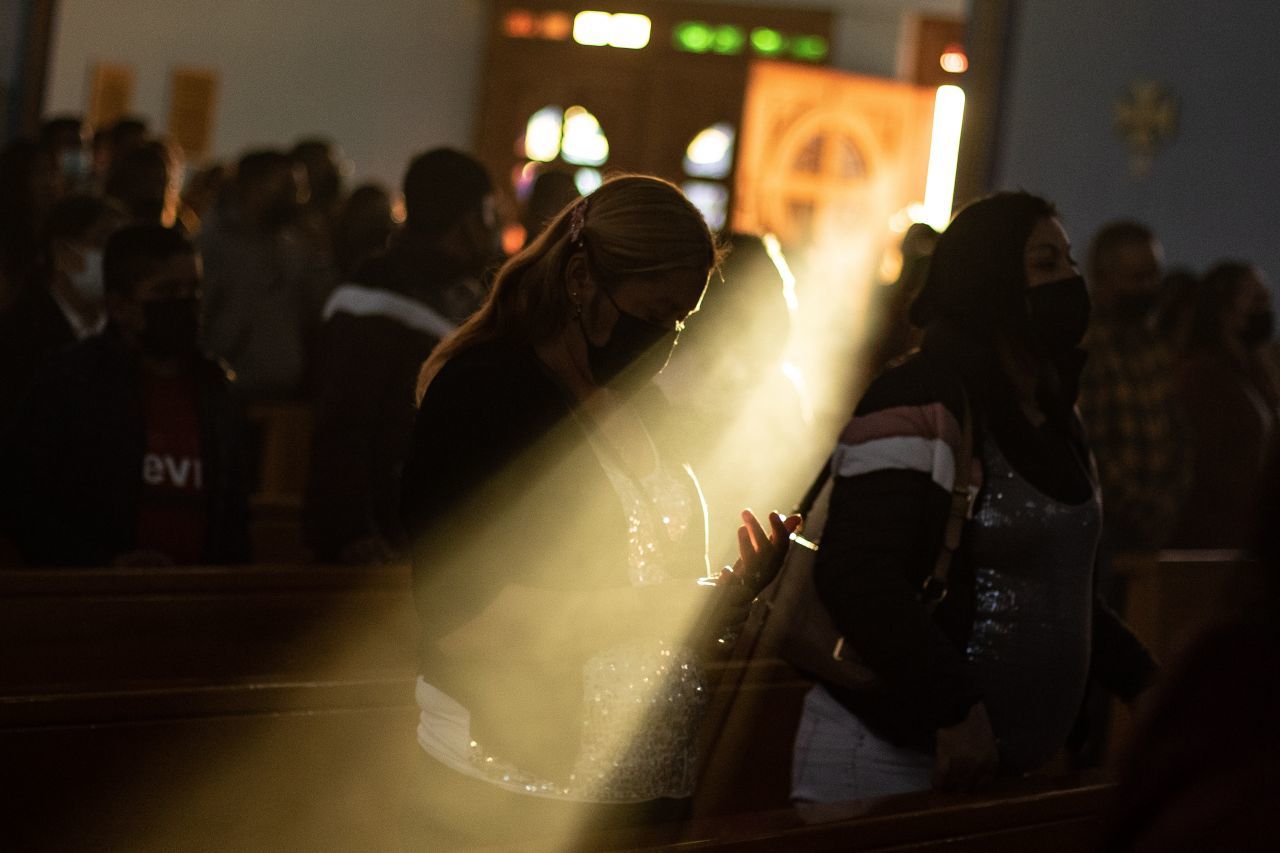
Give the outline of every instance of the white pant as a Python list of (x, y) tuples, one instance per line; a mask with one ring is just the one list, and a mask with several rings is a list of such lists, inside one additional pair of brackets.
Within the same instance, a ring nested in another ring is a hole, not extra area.
[(872, 733), (866, 726), (828, 693), (822, 685), (816, 685), (807, 693), (794, 747), (791, 796), (797, 802), (843, 802), (930, 789), (934, 761), (933, 755), (896, 746)]

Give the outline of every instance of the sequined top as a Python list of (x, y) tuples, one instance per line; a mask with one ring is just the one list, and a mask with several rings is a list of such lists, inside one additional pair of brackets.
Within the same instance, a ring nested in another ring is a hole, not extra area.
[[(704, 674), (692, 649), (654, 639), (633, 641), (600, 651), (584, 665), (584, 709), (581, 745), (570, 784), (589, 799), (605, 801), (636, 801), (665, 797), (678, 798), (691, 796), (696, 778), (696, 731), (707, 702)], [(697, 567), (688, 561), (688, 540), (695, 537), (705, 555), (706, 530), (702, 504), (695, 481), (663, 464), (654, 449), (654, 472), (645, 478), (633, 478), (616, 465), (607, 449), (595, 438), (591, 442), (624, 508), (627, 522), (629, 580), (634, 587), (697, 578)]]
[(1080, 708), (1087, 682), (1091, 650), (1092, 574), (1101, 523), (1101, 501), (1096, 487), (1091, 498), (1077, 505), (1060, 503), (1037, 490), (1010, 465), (997, 443), (988, 437), (981, 451), (986, 484), (971, 521), (971, 558), (975, 574), (975, 619), (966, 654), (980, 683), (999, 746), (1002, 766), (1020, 772), (1043, 765), (1065, 742)]
[[(420, 678), (416, 696), (422, 713), (417, 737), (424, 750), (454, 769), (512, 791), (543, 797), (592, 802), (638, 802), (662, 797), (679, 798), (691, 796), (696, 778), (696, 733), (707, 702), (705, 677), (696, 655), (687, 647), (657, 639), (636, 639), (598, 650), (583, 666), (578, 751), (567, 779), (553, 779), (530, 774), (471, 737), (468, 709), (428, 682)], [(691, 474), (661, 463), (654, 448), (654, 472), (638, 480), (624, 473), (598, 438), (590, 443), (624, 509), (627, 534), (627, 580), (635, 587), (685, 579), (692, 584), (706, 565), (705, 515), (697, 485)]]

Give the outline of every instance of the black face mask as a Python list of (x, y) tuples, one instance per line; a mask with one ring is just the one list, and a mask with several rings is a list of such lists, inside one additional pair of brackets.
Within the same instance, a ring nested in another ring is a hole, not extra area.
[(1270, 309), (1252, 312), (1248, 317), (1239, 334), (1239, 338), (1242, 344), (1249, 348), (1260, 346), (1271, 340), (1274, 332), (1274, 315)]
[(1027, 289), (1030, 343), (1043, 355), (1054, 358), (1067, 354), (1079, 346), (1087, 330), (1091, 311), (1090, 299), (1083, 277), (1077, 275)]
[(144, 301), (142, 305), (145, 324), (140, 336), (140, 342), (144, 353), (155, 358), (164, 359), (173, 359), (191, 356), (198, 352), (200, 327), (199, 300), (194, 298), (173, 298)]
[(617, 311), (618, 316), (608, 341), (599, 346), (586, 339), (588, 361), (593, 377), (598, 384), (625, 391), (634, 391), (661, 371), (669, 359), (678, 335), (677, 330), (641, 319), (622, 310), (606, 289), (601, 289)]

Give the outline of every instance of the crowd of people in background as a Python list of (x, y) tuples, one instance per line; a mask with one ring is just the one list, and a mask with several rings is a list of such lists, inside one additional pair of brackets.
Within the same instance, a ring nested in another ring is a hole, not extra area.
[[(1266, 274), (1247, 260), (1223, 259), (1204, 272), (1166, 269), (1158, 235), (1138, 221), (1113, 221), (1091, 238), (1081, 271), (1052, 203), (1024, 193), (1001, 193), (967, 206), (941, 234), (919, 223), (904, 234), (901, 275), (875, 290), (864, 352), (874, 380), (840, 438), (819, 434), (784, 357), (795, 308), (776, 246), (753, 234), (715, 234), (676, 186), (649, 176), (613, 177), (586, 199), (563, 172), (539, 173), (521, 210), (524, 248), (504, 244), (494, 179), (473, 155), (442, 147), (412, 157), (397, 192), (373, 183), (348, 189), (342, 152), (322, 137), (189, 169), (180, 150), (133, 117), (91, 133), (78, 117), (60, 117), (0, 150), (0, 564), (53, 567), (236, 565), (254, 561), (252, 521), (265, 440), (248, 409), (288, 403), (306, 412), (309, 447), (297, 525), (313, 562), (364, 565), (412, 561), (423, 631), (418, 699), (431, 790), (453, 791), (474, 822), (440, 810), (420, 816), (436, 830), (470, 835), (490, 815), (557, 821), (585, 804), (621, 821), (679, 819), (688, 813), (704, 694), (698, 663), (702, 645), (723, 653), (749, 604), (772, 580), (800, 517), (769, 514), (769, 532), (743, 505), (791, 508), (796, 471), (832, 450), (828, 526), (813, 572), (818, 596), (843, 636), (882, 681), (874, 692), (822, 680), (808, 695), (794, 751), (793, 800), (830, 802), (936, 787), (967, 789), (995, 774), (1041, 768), (1075, 733), (1090, 683), (1132, 702), (1156, 679), (1156, 663), (1106, 604), (1122, 609), (1126, 590), (1109, 563), (1120, 552), (1254, 548), (1259, 510), (1280, 476), (1280, 359)], [(928, 604), (901, 576), (951, 562), (954, 491), (969, 492), (966, 460), (977, 476), (951, 597)], [(657, 698), (669, 713), (632, 720), (639, 732), (612, 732), (626, 707)], [(712, 588), (736, 588), (741, 599), (688, 627)], [(577, 719), (584, 683), (603, 697)], [(514, 763), (495, 777), (488, 748)], [(739, 554), (738, 572), (708, 569)], [(483, 745), (457, 726), (472, 718)]]
[[(413, 376), (436, 342), (470, 314), (484, 298), (479, 276), (497, 259), (498, 235), (488, 176), (477, 160), (444, 148), (417, 158), (402, 187), (410, 222), (397, 222), (393, 192), (375, 183), (346, 187), (347, 165), (335, 144), (320, 138), (303, 138), (290, 148), (250, 150), (233, 162), (189, 168), (176, 145), (152, 133), (144, 120), (129, 116), (93, 133), (78, 116), (47, 120), (36, 137), (14, 139), (0, 153), (0, 415), (5, 457), (4, 561), (40, 565), (232, 563), (250, 560), (248, 498), (259, 478), (262, 432), (245, 414), (255, 404), (286, 403), (314, 412), (315, 438), (306, 509), (308, 539), (318, 559), (364, 562), (396, 559), (395, 487), (413, 415)], [(51, 501), (37, 518), (38, 499)]]
[[(285, 399), (308, 406), (314, 425), (306, 493), (305, 538), (316, 560), (355, 563), (403, 558), (404, 535), (396, 520), (398, 478), (413, 417), (412, 376), (435, 344), (476, 310), (485, 297), (484, 275), (502, 256), (493, 185), (482, 164), (463, 152), (441, 149), (413, 159), (399, 193), (374, 183), (347, 188), (348, 166), (336, 145), (322, 138), (301, 138), (290, 148), (249, 150), (234, 163), (188, 165), (175, 145), (152, 133), (145, 120), (127, 117), (93, 132), (76, 116), (48, 120), (35, 137), (11, 140), (0, 155), (0, 424), (11, 431), (29, 396), (43, 392), (58, 353), (97, 338), (120, 338), (122, 326), (104, 275), (113, 236), (148, 224), (180, 235), (198, 258), (199, 349), (225, 370), (240, 406)], [(1186, 269), (1165, 271), (1160, 241), (1145, 225), (1127, 221), (1104, 226), (1088, 246), (1087, 276), (1094, 305), (1078, 399), (1106, 495), (1107, 548), (1116, 551), (1187, 547), (1237, 548), (1248, 544), (1250, 516), (1280, 443), (1280, 377), (1265, 273), (1243, 260), (1223, 260), (1201, 275)], [(708, 306), (724, 300), (724, 311), (691, 330), (661, 383), (679, 406), (713, 409), (714, 391), (744, 402), (750, 389), (733, 387), (745, 361), (777, 361), (788, 332), (776, 275), (754, 237), (732, 237), (743, 269), (709, 292)], [(920, 343), (905, 314), (924, 281), (937, 233), (915, 224), (903, 240), (903, 273), (870, 306), (877, 332), (865, 351), (876, 372)], [(520, 216), (529, 240), (578, 193), (569, 176), (553, 171), (539, 175)], [(750, 339), (778, 342), (778, 351), (739, 346), (715, 326), (750, 325), (771, 317), (774, 330), (754, 329)], [(247, 489), (255, 484), (262, 436), (246, 427), (239, 469)], [(770, 412), (785, 419), (788, 439), (805, 442), (805, 423), (790, 400)], [(145, 382), (133, 412), (148, 410)]]

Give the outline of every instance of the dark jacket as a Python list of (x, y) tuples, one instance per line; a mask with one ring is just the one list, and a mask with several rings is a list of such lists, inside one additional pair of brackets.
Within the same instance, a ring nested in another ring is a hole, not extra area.
[[(929, 575), (939, 550), (949, 508), (950, 471), (936, 459), (958, 457), (966, 388), (973, 415), (977, 448), (988, 434), (996, 439), (1016, 469), (1042, 491), (1064, 501), (1085, 500), (1091, 487), (1076, 454), (1087, 454), (1077, 421), (1066, 407), (1049, 407), (1050, 423), (1035, 430), (1004, 401), (1012, 397), (983, 377), (993, 375), (957, 351), (951, 342), (929, 348), (879, 376), (862, 399), (836, 453), (859, 454), (857, 443), (872, 438), (902, 439), (918, 449), (934, 443), (934, 465), (866, 459), (846, 467), (855, 474), (837, 477), (814, 573), (819, 594), (851, 646), (887, 683), (885, 692), (865, 693), (828, 687), (841, 702), (874, 729), (897, 743), (930, 750), (935, 729), (959, 722), (983, 695), (964, 658), (975, 616), (974, 571), (967, 557), (967, 534), (951, 565), (948, 596), (931, 616), (917, 598), (921, 582)], [(1153, 678), (1154, 664), (1144, 648), (1095, 594), (1091, 675), (1110, 691), (1127, 699), (1137, 694)]]
[(321, 338), (314, 427), (304, 520), (307, 543), (321, 561), (336, 561), (346, 545), (375, 536), (398, 548), (405, 543), (399, 516), (399, 481), (414, 427), (416, 379), (422, 364), (440, 339), (479, 304), (475, 298), (457, 305), (449, 297), (452, 277), (439, 261), (395, 247), (365, 263), (351, 282), (336, 289), (325, 307)]
[(68, 320), (47, 288), (32, 281), (22, 289), (16, 299), (0, 315), (0, 431), (4, 428), (28, 392), (34, 378), (55, 353), (76, 341), (76, 336)]
[[(425, 679), (470, 710), (473, 738), (522, 769), (545, 778), (563, 778), (576, 755), (580, 731), (583, 660), (569, 656), (533, 665), (518, 654), (523, 638), (511, 636), (512, 658), (453, 661), (436, 652), (435, 642), (482, 611), (508, 583), (546, 590), (595, 590), (630, 586), (627, 570), (627, 528), (623, 509), (566, 396), (529, 348), (485, 343), (451, 359), (430, 384), (419, 411), (403, 485), (403, 508), (406, 527), (415, 533), (413, 549), (414, 590), (421, 630), (421, 666)], [(548, 624), (548, 633), (567, 627)]]
[[(35, 566), (103, 566), (134, 549), (143, 484), (142, 473), (146, 436), (137, 361), (117, 332), (110, 327), (104, 332), (60, 352), (38, 376), (3, 444), (6, 522), (26, 561)], [(202, 357), (196, 363), (201, 441), (208, 507), (205, 559), (209, 564), (243, 563), (249, 560), (248, 510), (243, 441), (243, 415), (224, 367)]]

